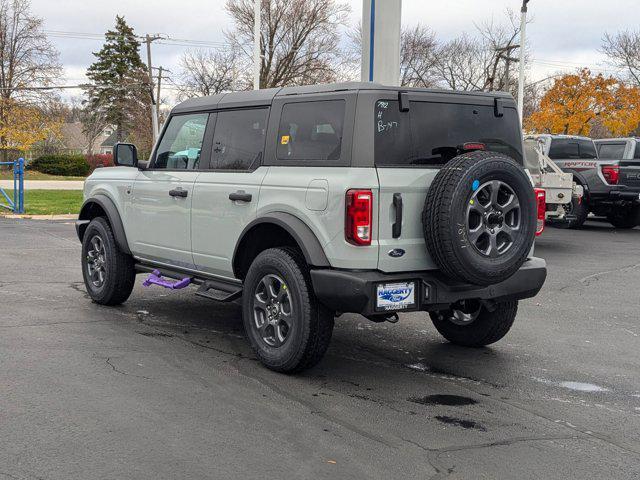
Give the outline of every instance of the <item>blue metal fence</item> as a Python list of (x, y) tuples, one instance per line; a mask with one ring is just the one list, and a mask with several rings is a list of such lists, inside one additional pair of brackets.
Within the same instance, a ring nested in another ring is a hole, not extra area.
[(9, 162), (0, 162), (0, 166), (7, 165), (12, 166), (13, 176), (13, 193), (11, 196), (7, 194), (5, 190), (0, 187), (0, 197), (4, 197), (7, 203), (6, 204), (0, 203), (0, 208), (4, 208), (19, 214), (24, 213), (24, 158), (19, 158), (18, 160)]

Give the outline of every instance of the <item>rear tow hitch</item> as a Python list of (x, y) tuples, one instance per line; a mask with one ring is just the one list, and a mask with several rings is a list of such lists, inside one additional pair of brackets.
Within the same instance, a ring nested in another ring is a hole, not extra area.
[(190, 277), (186, 277), (180, 280), (175, 281), (171, 281), (163, 278), (159, 270), (154, 270), (149, 276), (143, 283), (142, 286), (148, 287), (153, 284), (166, 288), (171, 289), (181, 289), (186, 287), (190, 284), (192, 279)]
[(396, 324), (399, 320), (399, 316), (395, 311), (390, 313), (375, 315), (370, 315), (365, 317), (373, 322), (380, 323), (387, 322)]

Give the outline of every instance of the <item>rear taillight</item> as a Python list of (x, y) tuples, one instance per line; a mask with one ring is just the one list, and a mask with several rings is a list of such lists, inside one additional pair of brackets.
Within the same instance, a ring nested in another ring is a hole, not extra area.
[(603, 176), (608, 184), (613, 185), (617, 185), (619, 180), (620, 171), (619, 166), (615, 165), (602, 165), (601, 169)]
[(480, 150), (486, 150), (486, 146), (484, 143), (476, 142), (468, 142), (463, 144), (461, 150), (465, 151), (466, 152), (470, 152)]
[(348, 242), (357, 245), (371, 245), (372, 223), (372, 212), (373, 196), (371, 190), (349, 190), (346, 194), (346, 214), (345, 237)]
[(544, 189), (535, 188), (535, 193), (537, 209), (537, 219), (536, 236), (541, 235), (544, 230), (545, 225), (546, 209), (546, 193)]

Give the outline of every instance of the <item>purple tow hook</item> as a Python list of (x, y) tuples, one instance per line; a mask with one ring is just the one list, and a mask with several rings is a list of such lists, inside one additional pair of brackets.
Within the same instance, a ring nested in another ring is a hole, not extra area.
[(158, 270), (154, 270), (149, 276), (143, 283), (143, 286), (147, 287), (153, 284), (166, 288), (171, 289), (181, 289), (187, 287), (191, 282), (191, 277), (186, 277), (180, 280), (174, 282), (163, 278)]

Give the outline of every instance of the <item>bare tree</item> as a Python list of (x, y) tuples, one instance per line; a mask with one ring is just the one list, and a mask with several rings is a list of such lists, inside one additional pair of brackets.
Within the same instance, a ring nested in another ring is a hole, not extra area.
[(412, 29), (408, 30), (403, 30), (401, 36), (401, 48), (400, 63), (401, 67), (400, 76), (400, 84), (403, 86), (422, 87), (426, 88), (435, 87), (438, 83), (439, 78), (436, 70), (436, 66), (439, 60), (439, 47), (434, 32), (425, 26), (419, 24)]
[(53, 79), (57, 78), (62, 71), (58, 59), (58, 53), (48, 41), (42, 29), (42, 19), (32, 15), (30, 11), (30, 2), (26, 0), (0, 0), (0, 97), (6, 100), (10, 99), (25, 102), (35, 102), (49, 95), (40, 90), (30, 90), (30, 88), (50, 85)]
[(602, 50), (609, 59), (609, 63), (618, 68), (624, 69), (627, 73), (629, 80), (640, 86), (640, 31), (623, 31), (611, 36), (609, 33), (605, 33), (603, 40)]
[(184, 99), (199, 96), (206, 96), (228, 91), (247, 88), (245, 76), (239, 70), (237, 56), (234, 51), (204, 50), (186, 51), (181, 60), (181, 71), (179, 75), (180, 83), (176, 85), (179, 90), (179, 98)]
[(42, 29), (42, 20), (30, 13), (30, 4), (28, 0), (0, 0), (0, 127), (3, 132), (0, 136), (0, 148), (5, 159), (8, 155), (7, 150), (11, 141), (4, 132), (10, 129), (9, 122), (16, 109), (24, 105), (40, 107), (53, 95), (37, 88), (52, 84), (52, 80), (58, 77), (61, 71), (58, 61), (58, 53), (48, 41)]
[(445, 88), (456, 90), (482, 90), (486, 87), (487, 69), (490, 62), (490, 55), (486, 47), (475, 39), (463, 35), (444, 44), (438, 50), (435, 68), (438, 78), (438, 83)]
[[(341, 62), (339, 28), (346, 25), (350, 7), (345, 3), (338, 3), (333, 0), (262, 0), (262, 23), (260, 47), (261, 51), (260, 87), (265, 88), (288, 85), (297, 85), (335, 81), (337, 66)], [(254, 12), (254, 0), (228, 0), (226, 7), (235, 24), (235, 30), (227, 33), (227, 38), (249, 66), (252, 59)]]

